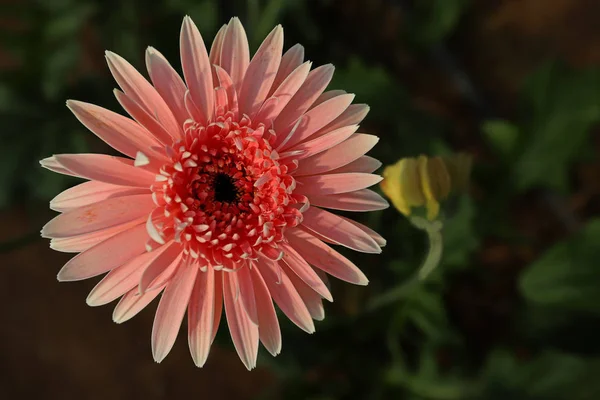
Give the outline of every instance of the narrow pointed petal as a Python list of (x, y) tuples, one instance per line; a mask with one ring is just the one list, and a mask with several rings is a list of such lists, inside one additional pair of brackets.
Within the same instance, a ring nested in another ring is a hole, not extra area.
[(236, 110), (238, 107), (238, 98), (237, 94), (236, 89), (231, 78), (225, 70), (218, 66), (215, 66), (215, 70), (219, 85), (225, 90), (227, 94), (229, 110)]
[(236, 299), (236, 290), (231, 273), (223, 273), (223, 294), (227, 321), (236, 352), (248, 370), (255, 368), (258, 349), (259, 336), (258, 331), (258, 326), (251, 321), (244, 310), (240, 298)]
[(294, 273), (288, 269), (287, 264), (282, 265), (282, 267), (287, 274), (290, 280), (306, 306), (312, 318), (319, 321), (323, 320), (325, 316), (324, 307), (323, 308), (322, 298)]
[(146, 150), (153, 146), (159, 145), (157, 141), (149, 132), (134, 121), (121, 115), (95, 105), (78, 101), (68, 100), (67, 106), (81, 123), (97, 136), (113, 148), (122, 153), (134, 159), (138, 150)]
[(244, 266), (235, 272), (238, 283), (240, 299), (241, 299), (243, 307), (249, 318), (254, 324), (258, 325), (257, 307), (255, 300), (253, 284), (252, 279), (250, 274), (250, 270), (249, 266)]
[(300, 177), (297, 178), (298, 186), (296, 192), (309, 196), (314, 194), (319, 195), (325, 195), (349, 192), (362, 189), (376, 184), (382, 180), (381, 176), (361, 173), (345, 173), (343, 174), (338, 174), (320, 175)]
[(133, 166), (133, 160), (118, 157), (99, 154), (63, 154), (54, 156), (59, 165), (65, 168), (77, 176), (91, 180), (95, 180), (111, 184), (138, 187), (149, 188), (154, 181), (155, 175), (148, 171)]
[(211, 347), (215, 307), (215, 274), (213, 268), (208, 268), (206, 272), (198, 272), (188, 307), (188, 343), (192, 357), (196, 366), (201, 367), (205, 364)]
[(380, 139), (373, 135), (359, 133), (355, 133), (346, 140), (324, 152), (305, 158), (300, 164), (298, 168), (294, 173), (295, 176), (310, 175), (315, 175), (330, 171), (348, 164), (359, 158), (373, 148)]
[(286, 236), (290, 243), (307, 262), (315, 267), (320, 269), (327, 273), (340, 279), (358, 285), (368, 285), (368, 280), (362, 271), (346, 258), (318, 239), (303, 230), (294, 228), (286, 231)]
[(57, 277), (59, 281), (74, 281), (81, 280), (93, 277), (109, 271), (120, 266), (146, 251), (145, 246), (147, 235), (144, 223), (143, 223), (113, 236), (84, 252), (79, 254), (66, 263), (59, 273)]
[(315, 327), (309, 312), (304, 303), (285, 272), (278, 266), (277, 262), (261, 258), (258, 262), (259, 269), (262, 276), (274, 301), (289, 319), (300, 328), (308, 333), (315, 333)]
[(382, 210), (389, 207), (389, 203), (377, 193), (368, 189), (363, 189), (352, 192), (327, 195), (324, 196), (314, 195), (309, 196), (309, 198), (311, 205), (332, 209), (347, 211), (361, 211), (359, 212)]
[(246, 33), (239, 19), (235, 17), (229, 22), (224, 36), (221, 50), (220, 65), (229, 75), (232, 79), (235, 88), (240, 91), (243, 79), (250, 62), (249, 47)]
[(257, 309), (258, 319), (259, 338), (265, 348), (274, 356), (278, 355), (281, 352), (282, 342), (281, 334), (276, 312), (268, 288), (257, 267), (255, 265), (250, 271), (254, 287), (254, 292)]
[(197, 266), (185, 263), (179, 266), (178, 270), (172, 280), (168, 283), (159, 303), (156, 313), (153, 326), (151, 343), (154, 360), (159, 363), (168, 355), (174, 344), (181, 326), (187, 308), (198, 270)]
[(350, 223), (346, 220), (334, 214), (316, 207), (311, 207), (303, 213), (303, 219), (302, 226), (310, 230), (315, 232), (333, 242), (357, 251), (362, 252), (376, 254), (381, 253), (381, 249), (373, 239), (362, 230)]
[(296, 275), (312, 289), (321, 296), (329, 301), (333, 301), (332, 295), (327, 287), (308, 263), (298, 253), (293, 247), (287, 244), (282, 244), (285, 254), (283, 258), (283, 261), (289, 268)]
[(112, 318), (114, 322), (119, 324), (127, 321), (136, 315), (148, 305), (161, 293), (165, 286), (161, 287), (140, 295), (137, 286), (125, 294), (118, 303), (114, 309)]
[(346, 94), (347, 92), (343, 90), (339, 90), (338, 89), (334, 90), (330, 90), (322, 93), (315, 101), (311, 106), (309, 109), (310, 110), (323, 103), (324, 102), (336, 97)]
[(264, 102), (271, 87), (280, 64), (283, 44), (283, 28), (278, 24), (263, 42), (249, 64), (241, 87), (239, 100), (240, 112), (247, 114), (252, 118), (259, 110), (263, 102)]
[(381, 167), (382, 163), (378, 160), (369, 156), (365, 155), (360, 157), (354, 161), (344, 166), (335, 169), (327, 172), (331, 174), (352, 173), (372, 173)]
[(345, 217), (340, 217), (362, 230), (374, 239), (380, 247), (384, 247), (387, 243), (386, 239), (370, 228), (365, 225)]
[(161, 285), (156, 282), (162, 273), (174, 264), (180, 265), (181, 261), (182, 247), (180, 243), (171, 242), (162, 247), (162, 251), (156, 255), (152, 262), (147, 265), (142, 274), (138, 283), (139, 285), (139, 292), (143, 293), (147, 290)]
[(97, 203), (110, 198), (122, 197), (140, 194), (147, 194), (149, 197), (151, 193), (148, 188), (138, 188), (114, 185), (96, 181), (89, 181), (77, 185), (62, 192), (50, 201), (50, 208), (56, 211), (64, 212), (79, 207), (83, 207), (92, 204)]
[(319, 136), (326, 133), (344, 126), (351, 125), (359, 124), (365, 118), (368, 113), (370, 109), (366, 104), (351, 104), (344, 112), (331, 122), (321, 129), (315, 133), (315, 136)]
[[(215, 36), (210, 49), (209, 54), (209, 59), (210, 65), (215, 66), (219, 66), (220, 62), (221, 52), (224, 38), (228, 24), (223, 24)], [(213, 68), (213, 85), (216, 87), (218, 83), (218, 78)]]
[(41, 233), (43, 237), (57, 238), (74, 236), (98, 231), (130, 222), (138, 219), (150, 213), (155, 206), (150, 195), (145, 194), (131, 196), (112, 198), (93, 204), (68, 211), (57, 216), (44, 226)]
[(58, 162), (55, 156), (52, 156), (39, 161), (40, 165), (45, 168), (53, 172), (65, 175), (72, 176), (79, 176), (74, 173), (70, 171)]
[(223, 272), (221, 271), (215, 271), (215, 282), (214, 286), (215, 288), (214, 309), (213, 330), (212, 334), (211, 343), (214, 342), (218, 329), (220, 322), (223, 309)]
[(148, 47), (146, 54), (146, 63), (149, 75), (157, 91), (164, 100), (174, 116), (178, 124), (179, 128), (179, 132), (170, 132), (174, 135), (178, 133), (176, 137), (182, 138), (182, 130), (183, 124), (189, 117), (184, 103), (184, 99), (187, 88), (183, 80), (162, 54), (157, 50), (152, 47)]
[(286, 51), (282, 57), (276, 76), (271, 89), (268, 96), (270, 96), (280, 84), (288, 78), (288, 76), (302, 64), (304, 60), (304, 48), (301, 44), (296, 44)]
[(212, 119), (213, 107), (213, 73), (204, 42), (198, 29), (190, 17), (186, 16), (183, 21), (180, 38), (181, 60), (185, 79), (192, 99), (200, 111), (202, 120), (197, 121), (205, 124)]
[(112, 52), (106, 52), (106, 58), (110, 69), (115, 79), (121, 88), (134, 102), (138, 104), (150, 115), (154, 116), (160, 124), (164, 126), (167, 131), (173, 133), (177, 132), (181, 129), (171, 111), (165, 101), (151, 84), (130, 64), (123, 58)]
[(297, 159), (303, 159), (318, 154), (331, 148), (341, 143), (349, 138), (358, 129), (357, 125), (340, 128), (316, 138), (307, 141), (303, 143), (301, 143), (290, 149), (292, 151), (301, 151), (302, 153)]

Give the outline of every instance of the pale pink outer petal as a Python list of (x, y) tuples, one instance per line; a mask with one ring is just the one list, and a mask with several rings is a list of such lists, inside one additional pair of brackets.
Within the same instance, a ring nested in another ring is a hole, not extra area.
[(114, 322), (120, 324), (132, 318), (142, 310), (160, 294), (164, 288), (164, 286), (147, 292), (140, 295), (137, 287), (132, 289), (124, 295), (115, 307), (112, 318)]
[(201, 367), (205, 364), (209, 354), (212, 341), (212, 337), (215, 307), (215, 273), (213, 268), (208, 268), (206, 272), (198, 272), (188, 307), (188, 343), (192, 358), (196, 366)]
[(371, 237), (362, 230), (340, 217), (325, 210), (315, 207), (311, 207), (303, 213), (303, 219), (302, 226), (326, 238), (330, 241), (360, 252), (375, 254), (381, 253), (381, 249)]
[(233, 82), (227, 72), (219, 66), (215, 66), (215, 71), (219, 84), (221, 88), (225, 89), (227, 94), (229, 110), (237, 113), (238, 103), (238, 99), (236, 89), (233, 85)]
[(261, 274), (273, 299), (288, 318), (300, 328), (308, 333), (315, 333), (315, 327), (309, 312), (301, 298), (294, 287), (286, 273), (282, 271), (277, 262), (265, 259), (259, 259), (258, 266)]
[(57, 238), (70, 237), (102, 230), (127, 223), (149, 214), (155, 206), (151, 196), (147, 193), (123, 197), (111, 198), (87, 206), (81, 207), (68, 211), (57, 216), (47, 223), (42, 229), (41, 233), (42, 237)]
[(187, 88), (182, 78), (159, 51), (152, 47), (148, 47), (146, 54), (146, 63), (149, 75), (157, 91), (165, 101), (167, 105), (173, 114), (180, 128), (178, 132), (172, 132), (175, 137), (182, 138), (182, 130), (183, 124), (189, 117), (184, 103), (184, 99)]
[(112, 156), (100, 154), (63, 154), (54, 156), (58, 164), (77, 176), (88, 179), (118, 185), (148, 188), (153, 184), (156, 175), (150, 172), (133, 166), (133, 160)]
[(88, 181), (70, 188), (62, 192), (50, 201), (50, 208), (56, 211), (62, 212), (96, 203), (111, 198), (129, 196), (139, 194), (151, 194), (149, 188), (139, 188), (116, 185), (109, 184), (97, 181)]
[(59, 163), (55, 157), (56, 156), (51, 156), (39, 161), (40, 165), (45, 168), (53, 172), (65, 175), (73, 176), (77, 176), (76, 174), (70, 171)]
[(282, 268), (287, 274), (308, 310), (312, 318), (319, 321), (324, 320), (325, 314), (321, 296), (320, 296), (295, 274), (287, 268), (287, 264), (283, 263)]
[(86, 301), (89, 306), (99, 306), (107, 304), (115, 300), (135, 287), (139, 285), (139, 281), (144, 270), (148, 264), (152, 262), (157, 255), (157, 252), (147, 252), (136, 257), (119, 267), (112, 270), (94, 287), (87, 297)]
[(370, 109), (366, 104), (351, 104), (343, 113), (327, 125), (315, 133), (317, 137), (326, 133), (344, 126), (358, 124), (365, 118), (368, 113)]
[(258, 326), (251, 321), (243, 308), (241, 300), (236, 297), (236, 290), (233, 273), (223, 273), (223, 290), (226, 318), (235, 348), (241, 360), (248, 370), (255, 368), (258, 351), (259, 334), (258, 333)]
[(223, 276), (224, 272), (220, 271), (215, 271), (215, 279), (214, 288), (215, 286), (214, 312), (213, 329), (211, 343), (213, 342), (216, 336), (220, 322), (221, 317), (223, 308)]
[(114, 53), (107, 51), (106, 54), (108, 65), (115, 79), (124, 92), (136, 103), (140, 105), (147, 113), (155, 118), (168, 132), (175, 133), (180, 131), (181, 127), (177, 122), (171, 111), (165, 101), (151, 84), (130, 64), (123, 58)]
[(339, 90), (335, 89), (337, 90), (330, 90), (322, 93), (315, 101), (311, 106), (309, 109), (310, 110), (326, 101), (327, 101), (335, 97), (346, 94), (347, 92), (343, 90)]
[(312, 235), (300, 229), (294, 228), (286, 230), (286, 237), (290, 243), (307, 262), (315, 267), (320, 269), (329, 274), (345, 281), (359, 285), (368, 285), (368, 280), (362, 271), (346, 258)]
[(246, 71), (241, 88), (239, 100), (240, 112), (246, 114), (252, 118), (259, 111), (271, 88), (281, 61), (283, 44), (283, 30), (281, 25), (277, 25), (265, 39), (251, 60)]
[(213, 73), (204, 42), (198, 29), (190, 17), (186, 16), (183, 21), (180, 39), (181, 59), (184, 76), (193, 101), (201, 112), (201, 123), (205, 124), (212, 119), (214, 105), (213, 88)]
[(243, 307), (249, 318), (254, 324), (258, 325), (257, 307), (254, 295), (254, 291), (252, 279), (250, 273), (250, 269), (249, 265), (246, 265), (237, 270), (235, 273), (239, 289), (239, 294)]
[(257, 267), (253, 266), (250, 271), (254, 286), (254, 294), (257, 308), (259, 336), (260, 340), (265, 348), (274, 356), (278, 355), (281, 351), (282, 343), (281, 333), (277, 316), (268, 288)]
[(66, 105), (74, 114), (79, 121), (97, 136), (113, 148), (122, 153), (134, 159), (138, 150), (147, 151), (153, 146), (159, 145), (157, 141), (149, 132), (134, 121), (121, 115), (95, 105), (78, 101), (69, 100)]
[(292, 148), (291, 151), (298, 151), (302, 153), (296, 159), (304, 159), (327, 150), (341, 143), (346, 140), (358, 129), (358, 125), (349, 126), (343, 127), (316, 138), (312, 138), (309, 140), (299, 144)]
[(279, 67), (271, 88), (269, 92), (269, 97), (272, 95), (276, 88), (280, 86), (283, 81), (287, 79), (287, 77), (303, 63), (304, 57), (304, 49), (302, 45), (297, 44), (288, 49), (282, 57)]
[(196, 265), (183, 262), (167, 285), (161, 297), (156, 313), (153, 326), (151, 343), (154, 360), (159, 363), (166, 357), (174, 345), (190, 300), (191, 293), (195, 283), (196, 276), (199, 270)]
[(381, 176), (362, 173), (344, 173), (342, 174), (335, 174), (308, 176), (295, 178), (299, 186), (296, 189), (296, 193), (309, 196), (314, 194), (319, 195), (326, 195), (340, 193), (344, 193), (362, 189), (376, 184), (382, 180)]
[(345, 211), (357, 211), (361, 212), (381, 210), (389, 207), (389, 203), (377, 193), (368, 189), (363, 189), (352, 192), (328, 195), (324, 196), (314, 195), (309, 196), (310, 205)]
[(293, 247), (284, 242), (283, 241), (280, 245), (283, 249), (285, 253), (282, 262), (286, 264), (290, 270), (309, 286), (313, 290), (321, 296), (331, 302), (333, 301), (332, 295), (327, 287), (314, 270), (298, 253)]
[(145, 252), (145, 245), (147, 238), (147, 232), (144, 224), (140, 224), (113, 236), (69, 260), (59, 272), (57, 277), (59, 281), (74, 281), (86, 279), (99, 275), (124, 264), (133, 258)]
[[(222, 46), (226, 30), (228, 25), (224, 23), (218, 31), (211, 45), (209, 53), (209, 59), (210, 65), (215, 66), (220, 66), (220, 61)], [(218, 79), (213, 68), (213, 85), (216, 87), (218, 83)]]
[(304, 159), (293, 173), (294, 176), (311, 175), (315, 175), (330, 171), (348, 164), (357, 159), (373, 148), (379, 140), (377, 136), (359, 133), (355, 133), (346, 140), (328, 150)]
[(354, 161), (344, 166), (335, 169), (327, 172), (330, 174), (353, 173), (372, 173), (381, 167), (382, 163), (378, 160), (369, 156), (365, 155), (360, 157)]
[[(279, 129), (287, 130), (299, 117), (303, 115), (314, 102), (323, 92), (333, 76), (334, 69), (333, 65), (329, 64), (317, 68), (311, 71), (302, 86), (275, 120), (275, 126)], [(275, 146), (279, 144), (276, 141)]]
[(53, 238), (50, 242), (50, 248), (57, 251), (69, 253), (79, 253), (84, 251), (119, 233), (144, 222), (144, 218), (139, 218), (128, 223), (102, 230), (86, 234), (71, 237), (61, 238)]
[(386, 239), (384, 238), (375, 231), (365, 225), (345, 217), (340, 217), (362, 230), (374, 239), (380, 247), (384, 247), (387, 243)]
[(320, 129), (340, 115), (351, 103), (356, 95), (353, 94), (344, 94), (326, 101), (312, 109), (302, 116), (302, 121), (295, 130), (295, 133), (283, 148), (283, 150), (293, 148), (296, 144), (304, 141)]
[(156, 282), (157, 278), (168, 269), (171, 265), (175, 263), (178, 265), (181, 263), (182, 245), (173, 241), (162, 246), (161, 250), (152, 261), (145, 267), (138, 283), (139, 284), (138, 288), (141, 294), (153, 287), (162, 286)]
[(239, 19), (240, 18), (233, 17), (227, 26), (223, 39), (221, 51), (220, 61), (219, 65), (227, 72), (231, 78), (235, 88), (240, 91), (243, 79), (250, 62), (249, 47), (246, 33)]

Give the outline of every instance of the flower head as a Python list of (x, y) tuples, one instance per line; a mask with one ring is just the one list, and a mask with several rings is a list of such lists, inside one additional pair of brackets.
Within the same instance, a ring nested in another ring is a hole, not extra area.
[(86, 127), (126, 157), (91, 154), (57, 155), (41, 161), (44, 168), (90, 180), (61, 193), (51, 201), (51, 207), (61, 213), (43, 228), (42, 235), (51, 239), (51, 247), (59, 251), (80, 253), (66, 264), (58, 274), (59, 281), (76, 281), (107, 273), (86, 299), (94, 307), (120, 298), (112, 316), (118, 324), (132, 318), (162, 292), (152, 331), (152, 351), (158, 363), (169, 353), (187, 311), (189, 347), (196, 366), (204, 365), (219, 324), (223, 306), (235, 348), (247, 369), (255, 366), (259, 340), (274, 356), (281, 351), (281, 336), (273, 302), (300, 328), (312, 334), (315, 320), (324, 318), (322, 299), (333, 300), (327, 286), (327, 274), (363, 286), (369, 281), (358, 268), (328, 245), (334, 244), (369, 253), (379, 253), (386, 241), (367, 227), (325, 210), (368, 211), (388, 207), (380, 196), (366, 188), (381, 181), (373, 172), (382, 164), (365, 155), (377, 142), (377, 137), (356, 132), (369, 107), (350, 104), (355, 96), (336, 90), (325, 92), (334, 70), (330, 64), (311, 70), (311, 62), (304, 62), (303, 46), (294, 45), (282, 57), (283, 29), (278, 25), (267, 37), (251, 60), (244, 28), (236, 17), (220, 29), (208, 53), (200, 33), (189, 17), (184, 18), (180, 40), (184, 80), (158, 51), (149, 47), (145, 58), (152, 84), (117, 54), (106, 52), (107, 63), (122, 91), (114, 91), (118, 101), (133, 119), (76, 100), (66, 104)]

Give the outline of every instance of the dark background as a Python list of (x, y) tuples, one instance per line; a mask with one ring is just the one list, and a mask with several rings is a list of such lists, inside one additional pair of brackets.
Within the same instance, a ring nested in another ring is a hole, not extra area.
[[(172, 398), (249, 399), (478, 399), (600, 399), (600, 219), (600, 135), (600, 3), (596, 0), (268, 0), (228, 1), (206, 0), (0, 0), (0, 397), (11, 400), (32, 397), (70, 399)], [(333, 282), (334, 303), (326, 306), (327, 317), (310, 336), (283, 320), (283, 353), (274, 359), (261, 349), (258, 369), (248, 373), (235, 354), (224, 323), (204, 369), (194, 368), (183, 333), (165, 361), (159, 365), (151, 361), (150, 336), (154, 305), (121, 327), (111, 322), (111, 306), (89, 309), (84, 299), (96, 280), (60, 285), (54, 277), (69, 255), (51, 251), (38, 230), (54, 214), (48, 210), (48, 200), (77, 181), (40, 169), (38, 160), (56, 153), (108, 151), (101, 142), (80, 125), (63, 104), (69, 97), (119, 110), (110, 90), (116, 86), (104, 62), (105, 48), (122, 55), (145, 73), (142, 56), (148, 44), (157, 48), (179, 67), (178, 42), (180, 23), (187, 13), (195, 20), (207, 42), (232, 15), (242, 18), (253, 50), (276, 23), (283, 23), (286, 49), (299, 41), (316, 65), (333, 62), (337, 69), (331, 87), (357, 93), (357, 102), (371, 104), (371, 111), (360, 130), (382, 137), (372, 154), (388, 165), (401, 157), (464, 151), (475, 157), (471, 194), (458, 200), (446, 216), (444, 260), (427, 282), (402, 293), (391, 304), (371, 311), (367, 305), (402, 285), (417, 270), (426, 249), (426, 237), (393, 209), (357, 217), (389, 239), (382, 256), (350, 255), (372, 281), (367, 288)]]

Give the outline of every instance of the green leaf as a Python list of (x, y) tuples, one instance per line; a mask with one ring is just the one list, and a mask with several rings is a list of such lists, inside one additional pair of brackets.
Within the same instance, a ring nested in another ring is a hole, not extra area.
[(484, 122), (481, 127), (482, 131), (487, 138), (490, 144), (498, 154), (504, 157), (509, 157), (514, 153), (518, 138), (519, 138), (519, 128), (508, 121), (500, 120), (490, 120)]
[(521, 291), (526, 298), (535, 303), (566, 309), (600, 313), (600, 289), (600, 269), (597, 262), (600, 258), (600, 247), (597, 242), (600, 237), (600, 219), (595, 219), (590, 221), (582, 231), (561, 243), (557, 244), (531, 265), (527, 269), (521, 277), (520, 282)]
[(442, 231), (444, 247), (441, 262), (441, 267), (445, 270), (462, 268), (468, 266), (469, 262), (469, 258), (473, 251), (477, 249), (479, 245), (479, 238), (474, 229), (475, 207), (471, 198), (467, 196), (462, 196), (457, 199), (457, 208), (455, 212), (450, 215), (444, 221), (444, 226)]

